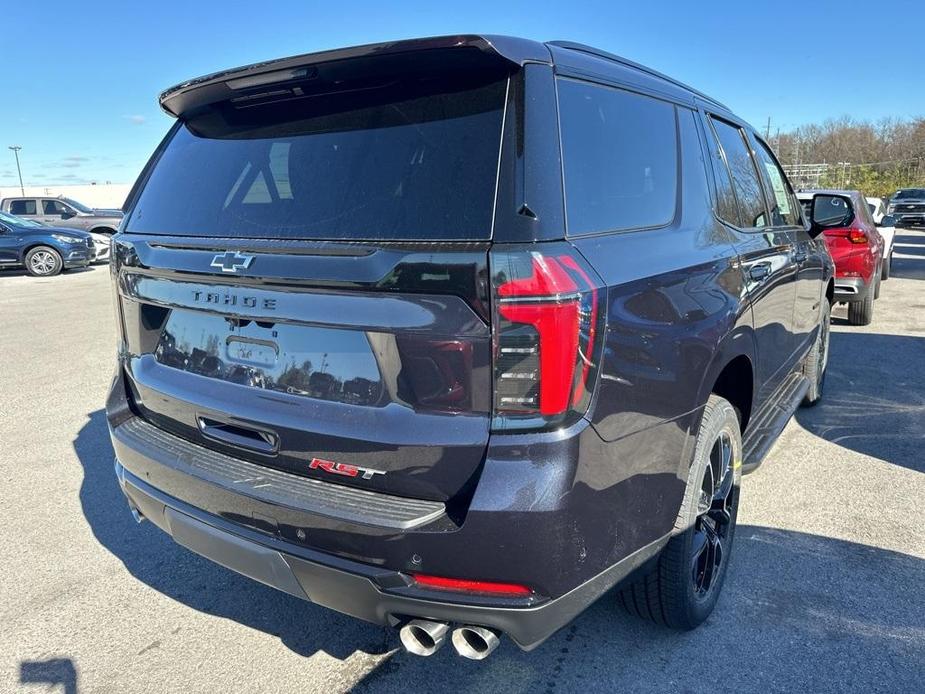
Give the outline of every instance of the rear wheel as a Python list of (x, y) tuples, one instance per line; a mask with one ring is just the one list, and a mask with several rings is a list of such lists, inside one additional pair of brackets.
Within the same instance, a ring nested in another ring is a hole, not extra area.
[(685, 496), (676, 524), (676, 533), (664, 548), (648, 573), (621, 590), (620, 600), (629, 613), (678, 629), (691, 629), (705, 621), (714, 609), (726, 575), (735, 530), (741, 473), (742, 445), (738, 418), (732, 405), (723, 398), (711, 395), (704, 410)]
[(848, 303), (848, 320), (851, 325), (862, 326), (870, 324), (873, 316), (874, 305), (875, 288), (871, 287), (868, 291), (866, 298), (862, 301)]
[(823, 299), (824, 303), (819, 329), (815, 343), (805, 358), (803, 366), (803, 373), (811, 385), (802, 402), (803, 407), (814, 406), (822, 397), (829, 350), (831, 305), (827, 299)]
[(882, 279), (881, 280), (882, 267), (881, 263), (881, 269), (875, 273), (874, 278), (875, 283), (874, 290), (874, 300), (879, 299), (880, 295)]
[(884, 261), (881, 272), (881, 280), (888, 280), (890, 276), (892, 262), (893, 260), (893, 254), (892, 249), (889, 255)]
[(39, 246), (28, 251), (25, 257), (25, 265), (28, 273), (34, 276), (52, 276), (61, 272), (63, 266), (63, 262), (59, 253), (54, 248), (43, 246)]

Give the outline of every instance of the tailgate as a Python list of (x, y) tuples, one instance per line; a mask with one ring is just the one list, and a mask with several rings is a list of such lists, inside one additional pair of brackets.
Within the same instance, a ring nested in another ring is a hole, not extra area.
[[(478, 471), (487, 445), (491, 410), (490, 335), (486, 291), (488, 243), (395, 246), (299, 242), (201, 240), (122, 235), (117, 245), (117, 285), (124, 330), (126, 376), (136, 411), (149, 422), (193, 442), (259, 464), (329, 481), (423, 499), (447, 500), (462, 490)], [(227, 265), (247, 265), (246, 277), (233, 277)]]

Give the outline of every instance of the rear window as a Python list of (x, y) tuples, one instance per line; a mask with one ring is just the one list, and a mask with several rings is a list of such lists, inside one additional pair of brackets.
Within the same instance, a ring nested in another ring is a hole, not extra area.
[(675, 109), (671, 103), (623, 90), (569, 79), (559, 79), (558, 87), (568, 230), (572, 236), (615, 230), (662, 226), (674, 219), (676, 205), (678, 172), (678, 145)]
[(181, 123), (161, 155), (137, 199), (126, 228), (127, 232), (201, 236), (335, 240), (463, 240), (490, 239), (507, 79), (472, 76), (408, 81), (339, 93), (315, 95), (255, 106), (224, 103)]
[(36, 201), (33, 199), (28, 200), (15, 200), (11, 201), (9, 209), (10, 213), (16, 215), (36, 215), (37, 213)]

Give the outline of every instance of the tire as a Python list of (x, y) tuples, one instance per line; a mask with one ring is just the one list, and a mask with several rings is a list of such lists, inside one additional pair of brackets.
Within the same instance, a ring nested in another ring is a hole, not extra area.
[(882, 281), (881, 277), (882, 271), (882, 264), (881, 269), (875, 273), (874, 278), (875, 283), (874, 290), (874, 300), (880, 299), (881, 285)]
[(871, 323), (873, 317), (875, 289), (871, 288), (868, 292), (867, 297), (862, 301), (848, 303), (848, 323), (855, 326), (865, 326)]
[(25, 266), (28, 273), (33, 276), (42, 277), (47, 277), (56, 275), (60, 273), (63, 267), (63, 262), (61, 256), (54, 248), (46, 246), (39, 246), (29, 250), (26, 254), (25, 259)]
[(831, 310), (831, 306), (828, 299), (823, 299), (824, 304), (820, 321), (820, 328), (813, 346), (804, 359), (803, 368), (803, 373), (811, 385), (801, 404), (804, 408), (816, 405), (822, 397), (824, 386), (829, 349)]
[(887, 259), (884, 261), (881, 272), (881, 280), (884, 281), (888, 280), (890, 277), (892, 261), (893, 261), (893, 253), (891, 249), (891, 252)]
[(684, 498), (677, 519), (674, 534), (646, 574), (621, 589), (618, 597), (625, 609), (632, 614), (675, 629), (690, 630), (708, 619), (716, 604), (726, 575), (735, 532), (741, 474), (742, 444), (738, 417), (732, 404), (716, 395), (711, 395), (704, 410)]

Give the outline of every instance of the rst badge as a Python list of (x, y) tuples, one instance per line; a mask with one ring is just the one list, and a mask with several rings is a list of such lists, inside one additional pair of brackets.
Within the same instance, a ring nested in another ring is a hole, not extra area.
[(353, 478), (360, 477), (367, 480), (371, 479), (376, 475), (384, 475), (386, 471), (375, 470), (352, 465), (338, 463), (331, 461), (315, 458), (313, 458), (309, 464), (309, 469), (316, 469), (330, 474), (334, 474)]

